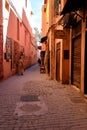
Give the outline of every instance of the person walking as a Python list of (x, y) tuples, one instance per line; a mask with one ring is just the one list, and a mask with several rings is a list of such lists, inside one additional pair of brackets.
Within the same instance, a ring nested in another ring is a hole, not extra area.
[(24, 70), (23, 57), (22, 59), (21, 55), (18, 61), (18, 63), (17, 67), (18, 65), (17, 69), (18, 75), (23, 75), (24, 71)]

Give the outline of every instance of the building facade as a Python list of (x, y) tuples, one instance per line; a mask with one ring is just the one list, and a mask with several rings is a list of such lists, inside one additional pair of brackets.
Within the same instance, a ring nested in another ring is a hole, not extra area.
[[(41, 15), (45, 18), (42, 18), (42, 32), (44, 32), (44, 34), (42, 37), (42, 42), (46, 42), (45, 43), (47, 47), (47, 58), (46, 56), (47, 68), (48, 72), (51, 79), (55, 79), (60, 82), (66, 84), (70, 84), (76, 86), (83, 94), (87, 94), (87, 79), (86, 81), (87, 73), (87, 62), (86, 58), (87, 54), (87, 7), (87, 2), (86, 0), (82, 1), (82, 0), (77, 1), (73, 0), (69, 1), (71, 0), (44, 0), (44, 4), (43, 6), (44, 10), (42, 11), (45, 16)], [(44, 26), (45, 24), (46, 29), (45, 31), (43, 24)], [(47, 39), (44, 38), (47, 36)], [(45, 13), (44, 11), (45, 9)]]
[[(64, 23), (64, 27), (69, 28), (70, 28), (70, 67), (69, 65), (70, 71), (70, 84), (74, 85), (78, 88), (79, 88), (82, 93), (87, 94), (87, 83), (86, 79), (87, 75), (87, 69), (86, 65), (87, 63), (86, 56), (87, 52), (86, 48), (87, 48), (86, 46), (87, 42), (87, 30), (86, 32), (87, 26), (87, 1), (85, 0), (84, 1), (80, 0), (79, 2), (77, 1), (75, 1), (71, 0), (71, 3), (67, 0), (64, 5), (63, 10), (62, 8), (61, 15), (65, 16), (64, 17), (63, 21)], [(66, 21), (66, 18), (68, 18), (68, 21)]]
[[(29, 15), (33, 14), (31, 12), (32, 10), (29, 11), (29, 0), (23, 0), (21, 4), (19, 2), (15, 4), (14, 0), (1, 0), (0, 5), (0, 79), (6, 78), (16, 73), (17, 69), (17, 63), (20, 56), (23, 56), (24, 63), (24, 67), (25, 69), (30, 66), (34, 64), (36, 64), (37, 60), (37, 51), (36, 40), (33, 33), (32, 28), (29, 21), (31, 20)], [(17, 6), (18, 7), (20, 7), (18, 12)], [(18, 5), (19, 4), (21, 5)]]
[[(0, 21), (0, 79), (4, 78), (3, 77), (3, 27), (2, 20), (1, 18)], [(0, 3), (0, 15), (2, 19), (2, 2), (2, 0)]]
[[(60, 11), (62, 7), (62, 2), (59, 0), (44, 0), (44, 4), (42, 10), (43, 13), (42, 18), (42, 38), (42, 42), (45, 42), (46, 46), (46, 51), (45, 55), (46, 57), (46, 61), (45, 61), (47, 72), (49, 75), (51, 79), (55, 79), (60, 82), (63, 83), (69, 83), (69, 43), (70, 39), (69, 37), (70, 33), (69, 32), (70, 30), (63, 29), (62, 23), (61, 21), (62, 17), (60, 15)], [(44, 30), (44, 26), (45, 24), (45, 28)], [(47, 38), (47, 39), (44, 38), (48, 37)]]

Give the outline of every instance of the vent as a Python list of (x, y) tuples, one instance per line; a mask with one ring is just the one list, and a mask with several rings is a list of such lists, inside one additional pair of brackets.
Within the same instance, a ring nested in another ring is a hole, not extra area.
[(21, 99), (19, 99), (23, 102), (29, 102), (36, 101), (40, 101), (39, 97), (36, 95), (24, 95), (26, 96), (21, 96)]

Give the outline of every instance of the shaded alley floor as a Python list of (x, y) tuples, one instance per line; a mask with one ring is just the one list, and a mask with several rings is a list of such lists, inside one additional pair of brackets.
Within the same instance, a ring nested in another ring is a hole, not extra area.
[(35, 65), (25, 71), (23, 76), (20, 76), (16, 75), (11, 77), (0, 83), (0, 130), (79, 130), (87, 130), (87, 99), (86, 99), (81, 95), (79, 91), (78, 91), (73, 87), (69, 85), (62, 85), (57, 82), (58, 81), (51, 80), (48, 78), (46, 74), (40, 74), (38, 65)]

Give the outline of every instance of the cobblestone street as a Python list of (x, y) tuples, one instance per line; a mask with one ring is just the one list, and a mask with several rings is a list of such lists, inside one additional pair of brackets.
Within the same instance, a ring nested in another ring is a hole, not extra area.
[(23, 76), (20, 76), (16, 75), (9, 78), (5, 80), (0, 83), (0, 130), (87, 130), (87, 99), (81, 95), (81, 94), (75, 87), (68, 85), (63, 85), (54, 80), (50, 80), (46, 74), (40, 74), (39, 67), (40, 66), (36, 65), (26, 70), (25, 71)]

